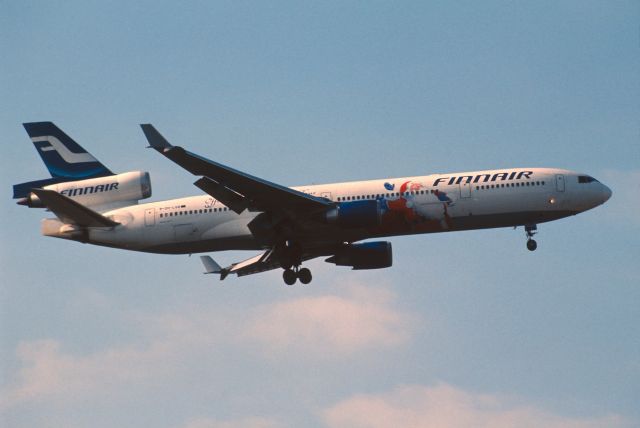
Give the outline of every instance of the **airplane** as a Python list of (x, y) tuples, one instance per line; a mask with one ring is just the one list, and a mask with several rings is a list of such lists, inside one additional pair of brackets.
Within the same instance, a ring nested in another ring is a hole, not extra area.
[(613, 191), (590, 175), (557, 168), (512, 168), (290, 187), (277, 184), (205, 158), (169, 143), (151, 124), (142, 124), (141, 128), (151, 148), (199, 178), (193, 183), (205, 194), (155, 202), (140, 203), (152, 195), (149, 172), (137, 171), (115, 174), (50, 121), (22, 124), (53, 177), (14, 185), (14, 196), (18, 204), (34, 208), (46, 208), (57, 217), (42, 219), (41, 230), (43, 235), (103, 246), (135, 251), (168, 254), (187, 254), (231, 250), (252, 250), (261, 252), (246, 260), (222, 267), (209, 256), (201, 256), (206, 274), (218, 274), (222, 280), (232, 273), (239, 277), (282, 268), (283, 281), (289, 285), (311, 282), (312, 274), (302, 263), (318, 257), (327, 257), (324, 261), (356, 270), (392, 267), (391, 242), (377, 239), (391, 236), (524, 226), (528, 250), (533, 251), (538, 247), (533, 237), (537, 232), (537, 225), (577, 214), (601, 205), (611, 197)]

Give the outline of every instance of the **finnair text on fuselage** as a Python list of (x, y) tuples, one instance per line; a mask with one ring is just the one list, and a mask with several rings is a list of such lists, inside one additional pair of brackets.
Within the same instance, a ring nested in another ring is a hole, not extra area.
[(440, 184), (446, 181), (448, 185), (476, 183), (483, 182), (481, 183), (489, 182), (513, 180), (530, 179), (533, 174), (533, 171), (512, 171), (508, 172), (501, 172), (493, 174), (486, 174), (468, 175), (448, 177), (442, 177), (438, 178), (434, 181), (433, 186), (436, 187)]

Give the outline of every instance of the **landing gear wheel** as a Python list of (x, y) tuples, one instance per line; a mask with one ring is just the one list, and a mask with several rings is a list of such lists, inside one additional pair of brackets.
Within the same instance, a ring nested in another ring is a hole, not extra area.
[(284, 282), (288, 285), (292, 285), (296, 283), (297, 277), (296, 272), (290, 269), (284, 270), (283, 277)]
[(527, 238), (527, 249), (530, 251), (535, 251), (537, 247), (537, 242), (531, 238), (537, 233), (537, 226), (534, 224), (526, 224), (525, 227), (525, 231)]
[(308, 284), (310, 283), (312, 279), (312, 275), (309, 269), (305, 268), (301, 268), (297, 273), (298, 278), (302, 284)]

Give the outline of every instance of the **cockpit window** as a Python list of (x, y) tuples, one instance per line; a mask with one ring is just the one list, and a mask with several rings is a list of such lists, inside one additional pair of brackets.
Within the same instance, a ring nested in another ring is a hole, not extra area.
[(586, 183), (597, 182), (599, 181), (594, 178), (589, 176), (578, 176), (578, 183)]

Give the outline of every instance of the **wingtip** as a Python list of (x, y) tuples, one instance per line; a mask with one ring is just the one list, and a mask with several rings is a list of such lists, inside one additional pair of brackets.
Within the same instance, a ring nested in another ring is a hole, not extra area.
[(220, 265), (219, 265), (209, 256), (200, 256), (201, 261), (204, 266), (205, 270), (205, 274), (217, 273), (219, 274), (224, 271), (223, 270)]
[(155, 128), (152, 124), (148, 123), (144, 124), (139, 124), (142, 130), (150, 145), (149, 147), (153, 148), (160, 151), (167, 149), (169, 149), (173, 147)]

